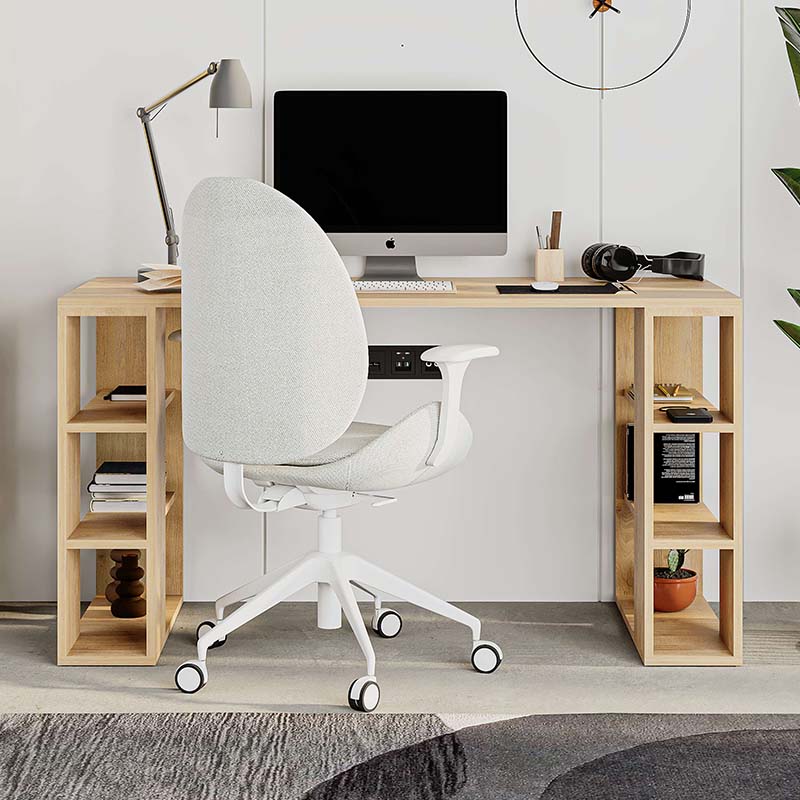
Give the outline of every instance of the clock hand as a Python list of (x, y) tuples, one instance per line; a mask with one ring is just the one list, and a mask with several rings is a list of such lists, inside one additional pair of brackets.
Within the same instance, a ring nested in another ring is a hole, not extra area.
[(612, 5), (611, 4), (610, 0), (595, 0), (595, 7), (590, 15), (589, 19), (592, 19), (598, 12), (602, 11), (611, 10), (619, 14), (621, 11), (617, 8)]

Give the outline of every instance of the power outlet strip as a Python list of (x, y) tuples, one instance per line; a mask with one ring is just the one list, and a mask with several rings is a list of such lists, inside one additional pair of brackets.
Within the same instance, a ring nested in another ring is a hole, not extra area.
[(369, 345), (369, 379), (410, 379), (414, 380), (441, 379), (441, 373), (438, 367), (430, 362), (424, 362), (421, 358), (422, 353), (435, 345)]

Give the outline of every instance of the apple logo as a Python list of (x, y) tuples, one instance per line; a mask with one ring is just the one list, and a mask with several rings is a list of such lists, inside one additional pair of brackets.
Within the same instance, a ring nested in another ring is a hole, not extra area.
[(387, 249), (395, 249), (395, 239), (392, 237), (385, 242), (385, 245)]

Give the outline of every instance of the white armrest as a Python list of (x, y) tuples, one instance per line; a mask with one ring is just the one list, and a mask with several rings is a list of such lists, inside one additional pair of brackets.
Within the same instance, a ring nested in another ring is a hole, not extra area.
[(443, 383), (442, 404), (436, 443), (426, 462), (429, 466), (436, 466), (446, 461), (451, 451), (456, 434), (460, 412), (460, 400), (464, 374), (472, 359), (498, 356), (500, 351), (497, 347), (489, 345), (445, 345), (435, 347), (425, 351), (420, 355), (423, 361), (436, 363), (442, 373)]
[(427, 362), (444, 363), (451, 363), (468, 362), (477, 358), (499, 356), (499, 348), (490, 345), (470, 344), (468, 345), (446, 345), (434, 347), (424, 351), (421, 355), (422, 360)]

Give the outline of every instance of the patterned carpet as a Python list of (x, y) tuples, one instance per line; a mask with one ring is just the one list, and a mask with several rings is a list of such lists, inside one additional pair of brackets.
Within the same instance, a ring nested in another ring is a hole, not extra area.
[(0, 798), (19, 800), (229, 800), (304, 798), (311, 800), (523, 800), (656, 800), (695, 797), (707, 800), (773, 800), (800, 797), (800, 717), (787, 715), (564, 715), (503, 718), (436, 715), (278, 714), (197, 713), (193, 714), (37, 714), (0, 716)]

